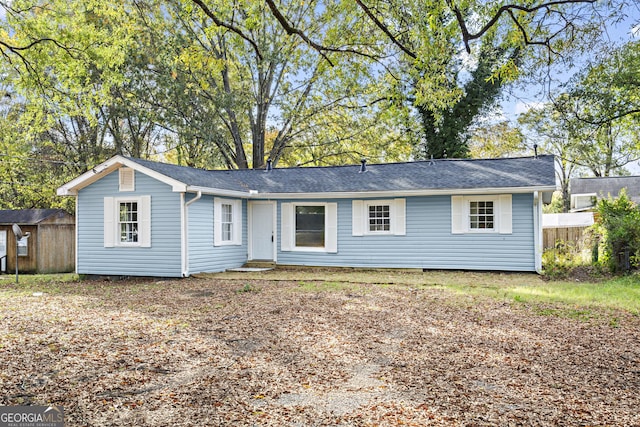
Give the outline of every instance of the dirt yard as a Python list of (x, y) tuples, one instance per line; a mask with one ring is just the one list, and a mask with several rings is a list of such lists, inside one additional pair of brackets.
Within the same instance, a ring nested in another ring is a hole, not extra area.
[(630, 314), (605, 312), (589, 318), (549, 315), (554, 310), (452, 292), (437, 286), (390, 285), (314, 281), (258, 279), (253, 276), (221, 276), (173, 281), (92, 282), (42, 285), (42, 294), (0, 280), (0, 405), (63, 405), (67, 426), (239, 426), (559, 426), (640, 426), (640, 319)]

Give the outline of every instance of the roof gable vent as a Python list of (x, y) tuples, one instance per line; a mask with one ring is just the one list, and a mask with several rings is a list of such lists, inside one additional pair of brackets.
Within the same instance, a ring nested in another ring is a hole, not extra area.
[(135, 191), (135, 178), (134, 169), (126, 167), (119, 168), (119, 191)]

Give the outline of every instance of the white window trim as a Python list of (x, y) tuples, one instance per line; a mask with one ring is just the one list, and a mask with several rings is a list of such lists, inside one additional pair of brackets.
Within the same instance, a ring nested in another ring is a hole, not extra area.
[[(396, 199), (368, 200), (352, 200), (352, 235), (357, 236), (406, 235), (406, 201), (403, 197)], [(369, 206), (383, 206), (385, 205), (389, 206), (390, 218), (390, 230), (386, 231), (371, 231), (369, 228)]]
[[(571, 209), (576, 210), (584, 210), (594, 208), (597, 204), (597, 193), (585, 193), (579, 194), (571, 195)], [(584, 199), (588, 199), (589, 203), (584, 205), (578, 206), (578, 202)]]
[[(151, 247), (151, 196), (139, 196), (135, 197), (104, 197), (104, 247)], [(120, 242), (119, 218), (119, 209), (120, 203), (127, 203), (134, 202), (138, 204), (138, 242)]]
[[(499, 210), (500, 212), (499, 199), (497, 196), (466, 196), (464, 206), (465, 210), (464, 214), (467, 228), (466, 233), (478, 233), (482, 234), (487, 233), (497, 233), (500, 229)], [(470, 223), (471, 217), (471, 202), (493, 202), (493, 228), (472, 228)]]
[(135, 170), (131, 168), (125, 167), (121, 167), (119, 170), (119, 191), (123, 192), (130, 191), (135, 191)]
[[(451, 196), (452, 234), (512, 234), (512, 194), (502, 194), (500, 195), (493, 195), (455, 196)], [(477, 201), (492, 201), (494, 206), (494, 227), (490, 229), (485, 228), (481, 229), (470, 228), (470, 203)]]
[[(214, 202), (214, 246), (223, 246), (242, 245), (242, 200), (238, 199), (231, 199), (215, 197)], [(231, 240), (222, 240), (222, 205), (226, 205), (232, 205), (232, 236)]]
[[(337, 253), (337, 203), (329, 202), (296, 202), (292, 203), (281, 203), (281, 251), (309, 252)], [(324, 226), (325, 236), (325, 243), (324, 247), (308, 247), (295, 245), (295, 233), (296, 229), (295, 212), (297, 206), (323, 206), (325, 209), (325, 222)]]

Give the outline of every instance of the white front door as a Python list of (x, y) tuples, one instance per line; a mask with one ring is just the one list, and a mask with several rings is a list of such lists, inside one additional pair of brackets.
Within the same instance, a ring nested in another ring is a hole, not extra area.
[(249, 255), (251, 260), (275, 261), (276, 234), (275, 231), (275, 212), (276, 206), (275, 202), (250, 202), (250, 250)]
[(6, 270), (6, 266), (7, 258), (6, 260), (7, 250), (7, 230), (0, 230), (0, 272), (5, 272)]

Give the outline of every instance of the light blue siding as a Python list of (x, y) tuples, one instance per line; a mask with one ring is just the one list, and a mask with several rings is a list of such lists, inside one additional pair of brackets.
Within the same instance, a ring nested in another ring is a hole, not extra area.
[[(172, 192), (171, 187), (139, 172), (135, 172), (135, 192), (119, 192), (119, 176), (117, 170), (94, 183), (79, 191), (77, 202), (78, 206), (76, 219), (78, 238), (78, 262), (77, 273), (82, 274), (102, 275), (181, 277), (181, 231), (180, 227), (181, 209), (180, 194)], [(151, 195), (151, 248), (135, 247), (104, 247), (104, 214), (103, 209), (104, 197), (142, 196)]]
[[(512, 200), (513, 234), (484, 233), (460, 234), (451, 234), (451, 196), (406, 197), (406, 236), (352, 236), (352, 215), (351, 200), (318, 200), (318, 202), (338, 202), (338, 254), (310, 252), (278, 251), (278, 264), (329, 266), (449, 269), (524, 271), (535, 271), (533, 212), (533, 194), (514, 194)], [(278, 230), (281, 229), (279, 203)]]
[[(485, 233), (451, 234), (451, 196), (406, 197), (406, 235), (352, 235), (352, 203), (350, 199), (316, 200), (337, 203), (337, 253), (281, 251), (282, 204), (293, 200), (278, 200), (277, 228), (278, 232), (278, 264), (293, 265), (444, 269), (535, 271), (533, 194), (513, 194), (512, 199), (512, 234)], [(78, 237), (78, 273), (100, 275), (182, 277), (181, 214), (183, 208), (180, 193), (173, 192), (171, 187), (140, 172), (135, 172), (135, 192), (119, 192), (117, 170), (79, 191), (77, 223)], [(242, 245), (214, 246), (214, 196), (204, 195), (187, 207), (187, 268), (189, 273), (214, 272), (241, 266), (247, 261), (248, 250), (247, 200), (242, 201)], [(104, 229), (103, 206), (105, 197), (140, 196), (151, 195), (151, 247), (104, 247)], [(188, 195), (186, 200), (192, 200), (195, 195)]]
[(189, 273), (193, 274), (203, 272), (216, 272), (241, 266), (247, 261), (247, 204), (245, 199), (242, 203), (242, 245), (214, 246), (214, 197), (204, 195), (201, 199), (188, 206), (188, 229), (189, 243), (188, 247)]

